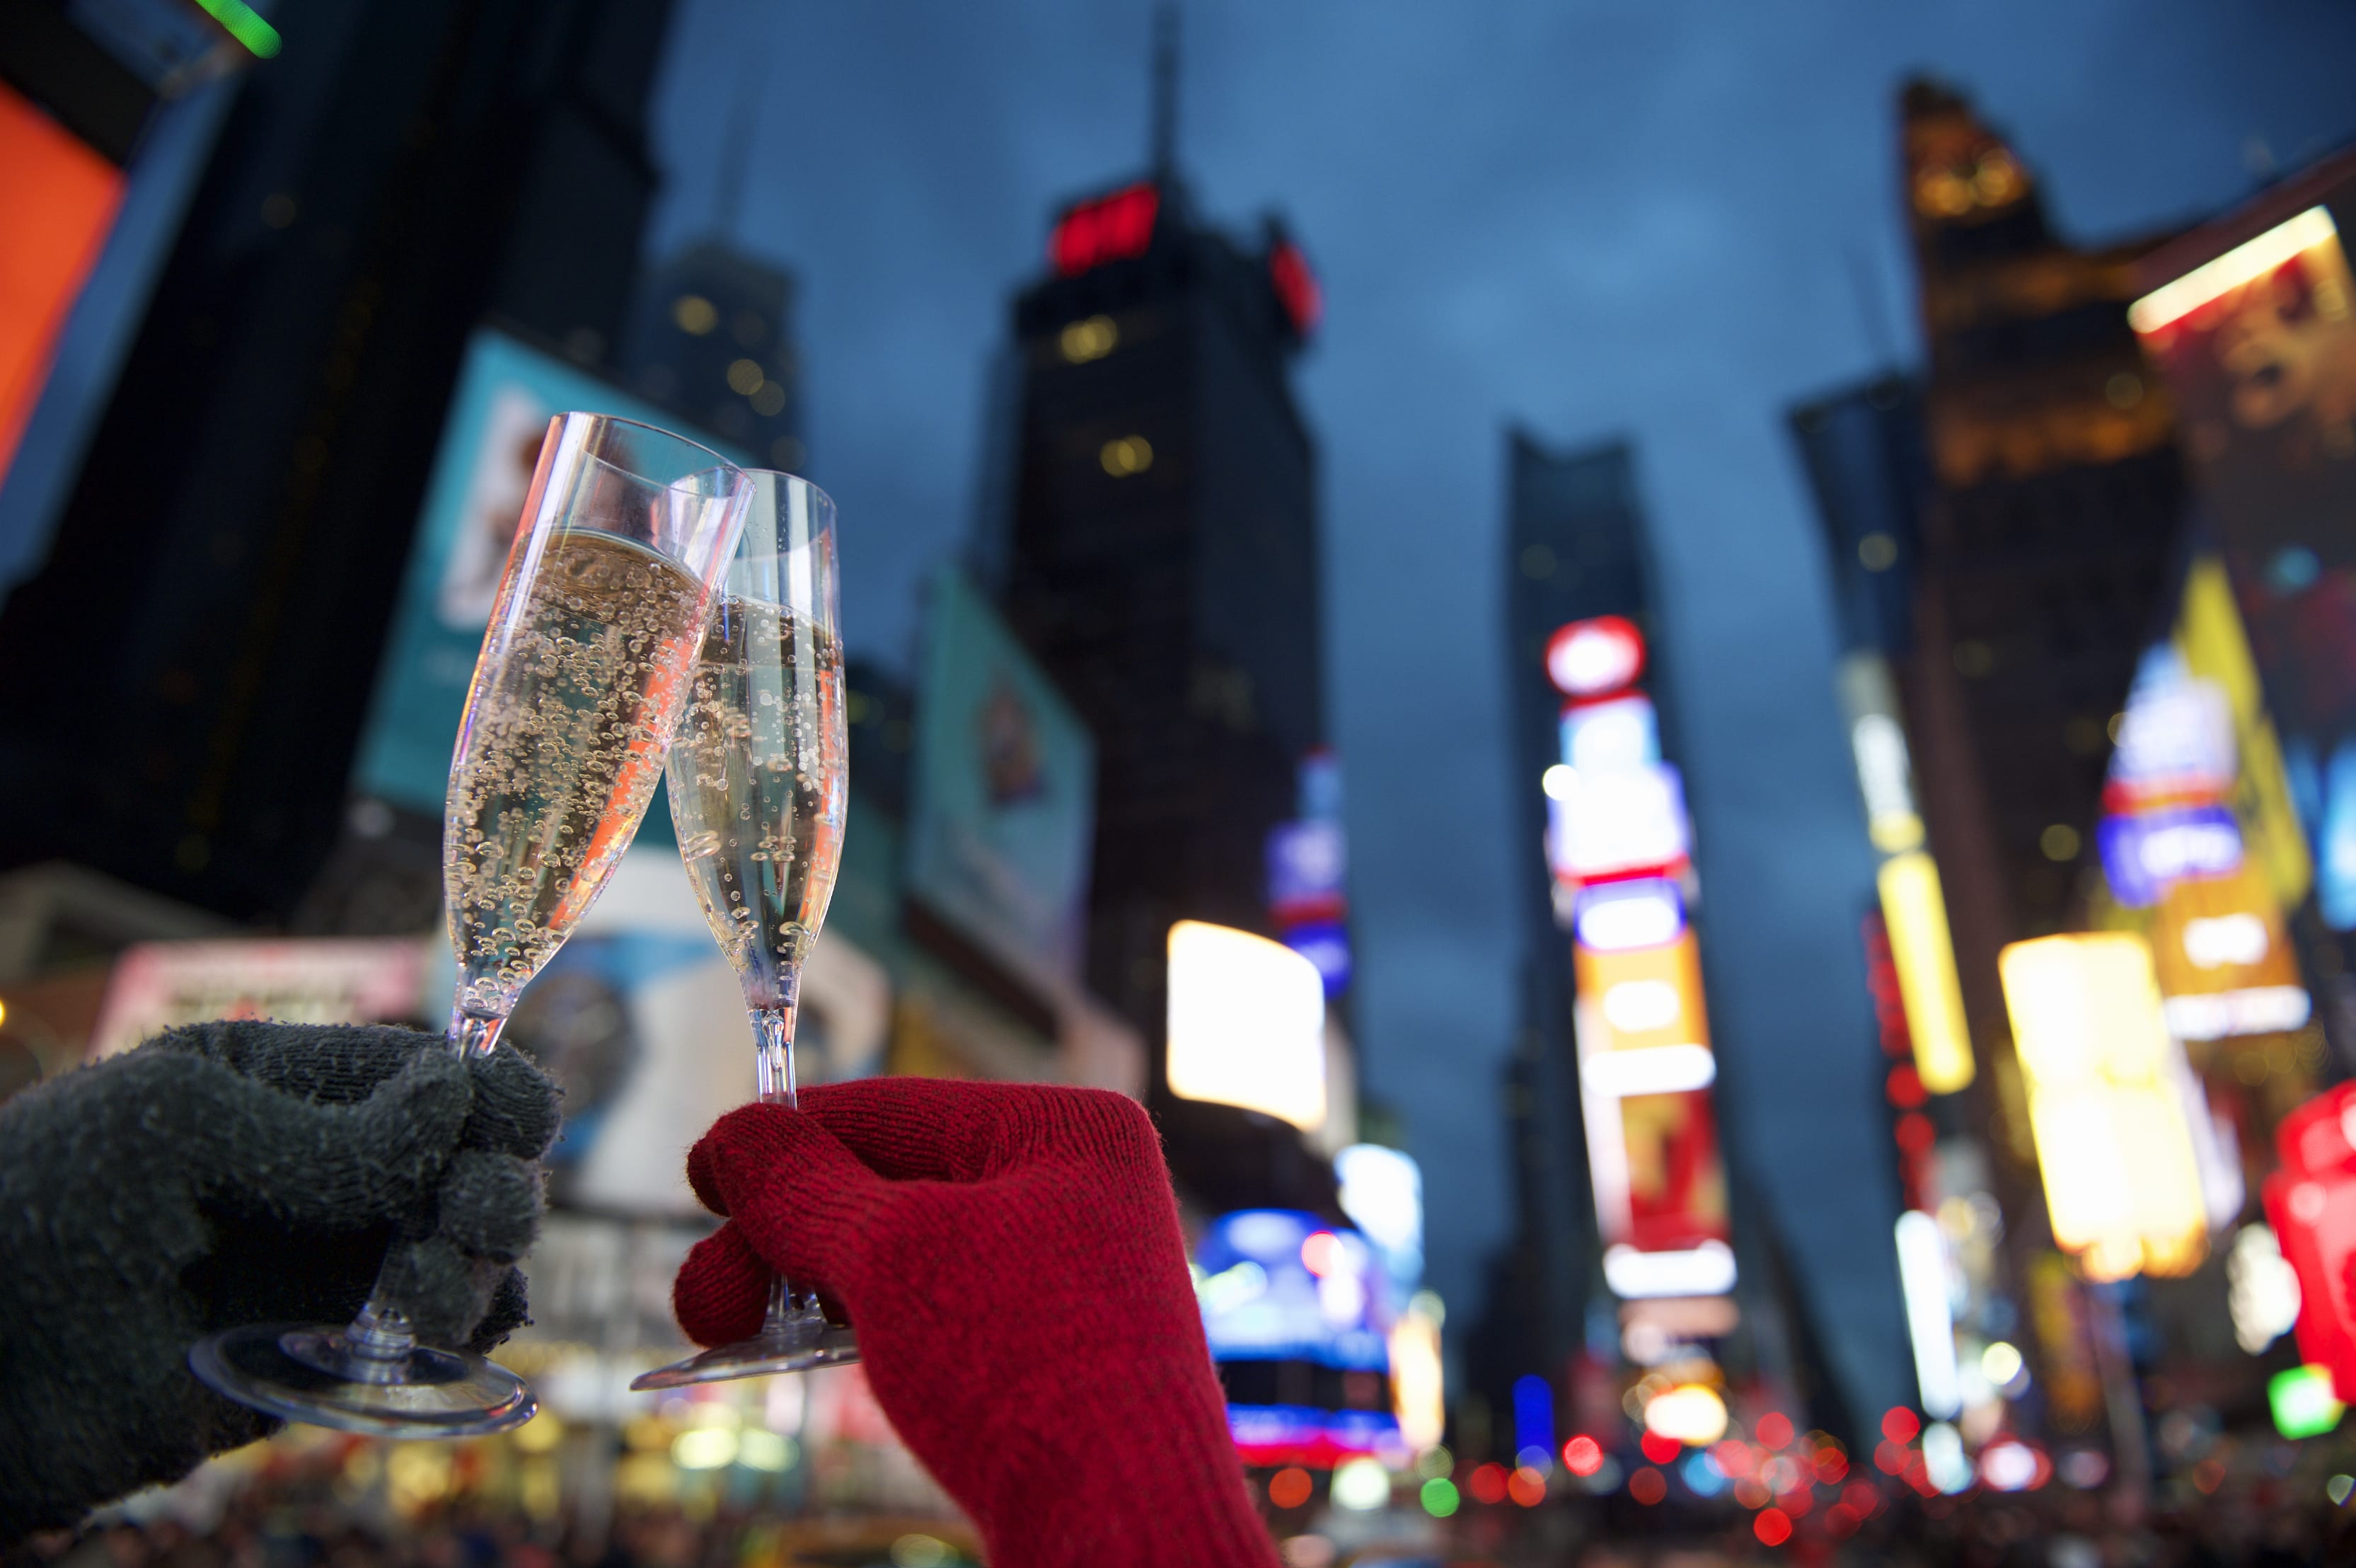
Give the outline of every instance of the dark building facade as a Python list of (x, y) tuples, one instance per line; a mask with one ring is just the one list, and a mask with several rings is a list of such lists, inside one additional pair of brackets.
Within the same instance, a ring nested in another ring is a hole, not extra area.
[(808, 456), (802, 428), (800, 371), (791, 328), (795, 282), (785, 269), (744, 252), (725, 239), (709, 237), (692, 242), (649, 269), (634, 294), (616, 367), (626, 383), (651, 400), (737, 445), (759, 464), (791, 472), (802, 472)]
[(1323, 740), (1321, 626), (1312, 445), (1292, 400), (1287, 370), (1303, 335), (1270, 282), (1269, 261), (1194, 219), (1182, 184), (1166, 177), (1072, 209), (1058, 224), (1056, 274), (1025, 290), (1015, 304), (1014, 339), (1022, 368), (1005, 537), (997, 549), (1005, 611), (1098, 737), (1099, 805), (1088, 949), (1091, 984), (1155, 1038), (1161, 1032), (1166, 930), (1189, 917), (1251, 929), (1264, 927), (1267, 832), (1292, 815), (1298, 760)]
[(1288, 370), (1315, 319), (1315, 285), (1298, 250), (1272, 222), (1258, 245), (1245, 245), (1199, 219), (1183, 183), (1163, 163), (1150, 178), (1066, 209), (1050, 241), (1051, 274), (1018, 295), (997, 433), (995, 519), (980, 546), (1008, 619), (1073, 703), (1098, 739), (1098, 786), (1087, 956), (1088, 983), (1153, 1044), (1153, 1102), (1170, 1131), (1178, 1175), (1215, 1208), (1267, 1201), (1269, 1192), (1331, 1191), (1331, 1175), (1290, 1134), (1245, 1112), (1171, 1100), (1161, 1070), (1169, 928), (1184, 918), (1267, 932), (1266, 845), (1270, 829), (1294, 815), (1298, 763), (1323, 739), (1320, 585), (1313, 443), (1292, 398)]
[(667, 0), (328, 0), (305, 6), (283, 56), (250, 75), (208, 166), (41, 572), (13, 594), (0, 620), (0, 658), (21, 675), (0, 693), (0, 865), (66, 857), (239, 918), (284, 917), (336, 839), (347, 774), (452, 383), (474, 325), (493, 317), (588, 366), (605, 364), (622, 327), (656, 174), (644, 153), (643, 108), (668, 14)]
[(1943, 865), (1965, 1004), (1977, 1042), (2007, 1033), (1996, 960), (2005, 942), (2061, 929), (2084, 854), (2083, 828), (2095, 818), (2116, 715), (2151, 631), (2180, 529), (2185, 491), (2167, 400), (2146, 369), (2126, 316), (2135, 285), (2130, 263), (2160, 238), (2092, 250), (2075, 249), (2052, 233), (2029, 171), (1958, 96), (1920, 81), (1907, 89), (1901, 105), (1906, 190), (1928, 355), (1923, 414), (1932, 478), (1915, 573), (1912, 654), (1897, 665), (1927, 824)]

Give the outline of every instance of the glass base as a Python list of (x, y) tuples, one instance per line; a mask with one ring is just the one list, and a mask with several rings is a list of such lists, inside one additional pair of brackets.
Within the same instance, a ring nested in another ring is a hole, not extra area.
[(708, 1349), (680, 1361), (654, 1369), (633, 1380), (629, 1386), (633, 1391), (659, 1391), (696, 1384), (805, 1370), (851, 1363), (861, 1359), (855, 1334), (852, 1328), (830, 1324), (814, 1311), (807, 1317), (790, 1317), (781, 1324), (767, 1324), (753, 1337)]
[(199, 1340), (188, 1350), (189, 1369), (202, 1383), (232, 1401), (279, 1418), (370, 1435), (399, 1438), (448, 1438), (503, 1432), (528, 1422), (539, 1409), (528, 1383), (509, 1369), (471, 1353), (415, 1347), (390, 1359), (356, 1354), (342, 1326), (278, 1324), (238, 1327)]

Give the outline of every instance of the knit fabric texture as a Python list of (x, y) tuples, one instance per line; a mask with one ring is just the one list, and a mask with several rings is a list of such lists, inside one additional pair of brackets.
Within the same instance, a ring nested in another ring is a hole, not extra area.
[(429, 1342), (487, 1350), (527, 1320), (522, 1279), (512, 1265), (534, 1240), (541, 1206), (540, 1162), (558, 1129), (554, 1087), (511, 1047), (463, 1062), (436, 1036), (394, 1027), (283, 1025), (246, 1020), (186, 1027), (23, 1092), (0, 1106), (0, 1547), (37, 1530), (73, 1525), (91, 1508), (144, 1486), (176, 1480), (209, 1455), (258, 1438), (278, 1423), (209, 1391), (187, 1369), (188, 1347), (206, 1334), (250, 1322), (348, 1320), (385, 1261), (387, 1293)]
[(745, 1337), (758, 1326), (772, 1270), (838, 1304), (856, 1328), (871, 1388), (899, 1434), (982, 1531), (992, 1568), (1064, 1568), (1116, 1562), (1141, 1568), (1275, 1564), (1279, 1559), (1248, 1497), (1194, 1296), (1170, 1176), (1151, 1119), (1135, 1102), (1103, 1090), (897, 1078), (852, 1081), (803, 1091), (800, 1110), (753, 1104), (723, 1116), (690, 1155), (689, 1176), (702, 1201), (730, 1220), (694, 1249), (675, 1282), (674, 1306), (684, 1331), (706, 1346)]

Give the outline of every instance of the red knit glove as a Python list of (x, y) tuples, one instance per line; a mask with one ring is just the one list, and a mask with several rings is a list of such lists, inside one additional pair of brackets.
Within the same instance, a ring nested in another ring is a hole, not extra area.
[(773, 1270), (840, 1303), (856, 1327), (871, 1387), (899, 1434), (982, 1531), (993, 1568), (1055, 1568), (1116, 1562), (1145, 1568), (1276, 1564), (1277, 1553), (1248, 1496), (1189, 1278), (1172, 1187), (1151, 1122), (1134, 1101), (1100, 1090), (892, 1077), (806, 1090), (799, 1111), (755, 1104), (724, 1115), (689, 1155), (689, 1176), (703, 1202), (730, 1221), (692, 1251), (675, 1282), (674, 1308), (688, 1336), (708, 1346), (749, 1337), (759, 1326)]

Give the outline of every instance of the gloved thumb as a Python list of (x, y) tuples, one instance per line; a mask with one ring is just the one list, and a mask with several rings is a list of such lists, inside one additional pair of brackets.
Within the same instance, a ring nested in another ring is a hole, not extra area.
[(692, 1246), (674, 1282), (672, 1299), (676, 1319), (691, 1341), (709, 1348), (751, 1337), (758, 1330), (765, 1314), (773, 1267), (754, 1250), (739, 1227), (733, 1221)]
[(846, 1286), (856, 1271), (857, 1245), (867, 1231), (862, 1220), (890, 1193), (891, 1186), (809, 1116), (787, 1107), (755, 1103), (723, 1116), (690, 1155), (690, 1177), (709, 1207), (733, 1217), (732, 1229), (772, 1268), (785, 1273), (799, 1285)]

